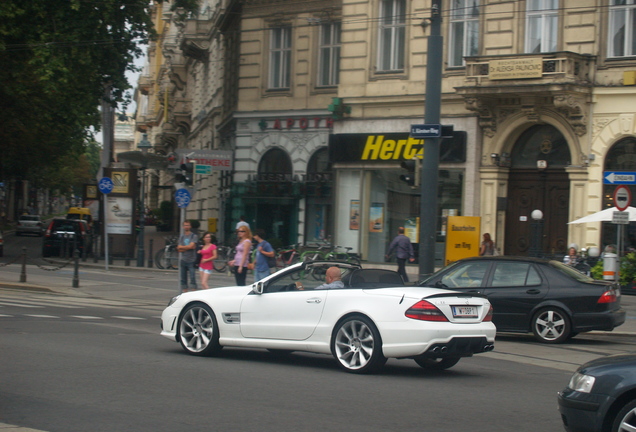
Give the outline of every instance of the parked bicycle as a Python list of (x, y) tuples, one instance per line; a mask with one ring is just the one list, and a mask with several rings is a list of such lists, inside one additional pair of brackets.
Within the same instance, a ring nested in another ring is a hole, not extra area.
[(286, 267), (296, 263), (300, 261), (300, 254), (296, 248), (296, 245), (290, 245), (285, 249), (281, 249), (277, 250), (276, 255), (276, 269), (278, 270)]
[[(325, 258), (329, 260), (335, 260), (355, 264), (360, 265), (361, 261), (359, 255), (355, 253), (351, 253), (352, 247), (334, 246), (332, 251), (327, 254)], [(342, 248), (345, 252), (341, 252)]]
[(217, 258), (213, 262), (213, 266), (215, 271), (222, 273), (227, 270), (227, 265), (228, 261), (232, 259), (234, 254), (233, 252), (233, 248), (229, 246), (217, 246)]
[(165, 243), (166, 243), (164, 248), (157, 251), (155, 255), (154, 260), (156, 267), (160, 269), (174, 269), (178, 268), (178, 260), (179, 258), (177, 250), (177, 237), (165, 237)]
[(316, 249), (306, 250), (300, 254), (300, 261), (321, 260), (327, 259), (328, 254), (333, 250), (333, 245), (321, 245)]

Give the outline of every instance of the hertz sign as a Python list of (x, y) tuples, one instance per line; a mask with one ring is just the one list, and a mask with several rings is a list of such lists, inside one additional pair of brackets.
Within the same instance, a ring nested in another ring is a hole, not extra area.
[[(415, 157), (424, 158), (424, 139), (413, 138), (407, 133), (378, 133), (376, 134), (336, 134), (330, 136), (329, 144), (330, 162), (384, 162), (409, 160)], [(440, 141), (440, 162), (466, 162), (466, 132), (460, 131), (455, 131), (452, 138), (445, 138)]]

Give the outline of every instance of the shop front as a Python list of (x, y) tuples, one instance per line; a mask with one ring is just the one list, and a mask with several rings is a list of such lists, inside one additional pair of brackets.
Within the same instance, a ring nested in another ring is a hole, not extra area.
[[(359, 134), (335, 134), (330, 137), (329, 148), (329, 157), (333, 167), (337, 188), (335, 195), (335, 243), (353, 248), (354, 252), (360, 253), (363, 259), (372, 262), (383, 262), (388, 245), (396, 235), (399, 227), (405, 227), (405, 234), (411, 239), (416, 255), (419, 247), (419, 215), (421, 190), (416, 175), (423, 157), (423, 140), (411, 138), (407, 133), (363, 133)], [(446, 235), (446, 216), (464, 215), (463, 201), (465, 185), (466, 132), (457, 131), (452, 138), (443, 140), (440, 161), (438, 192), (438, 216), (435, 222), (437, 232), (436, 265), (442, 265)], [(409, 181), (412, 175), (416, 176), (415, 183)], [(414, 172), (409, 172), (409, 165), (414, 165)], [(411, 161), (417, 162), (413, 164), (402, 164)]]

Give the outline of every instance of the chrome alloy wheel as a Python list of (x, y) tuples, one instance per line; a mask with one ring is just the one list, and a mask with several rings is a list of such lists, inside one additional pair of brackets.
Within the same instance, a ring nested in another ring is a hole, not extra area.
[(558, 343), (564, 341), (568, 336), (570, 332), (570, 325), (568, 319), (563, 312), (557, 309), (547, 308), (538, 312), (533, 319), (533, 332), (538, 340), (545, 343)]
[(341, 367), (350, 372), (361, 373), (366, 373), (373, 372), (384, 364), (386, 360), (381, 351), (381, 340), (376, 328), (368, 319), (361, 317), (352, 317), (339, 324), (335, 333), (332, 343), (332, 350)]
[(208, 355), (219, 348), (218, 343), (218, 333), (216, 327), (216, 321), (213, 313), (206, 305), (196, 304), (188, 307), (181, 317), (179, 325), (179, 340), (182, 346), (188, 353), (198, 355)]

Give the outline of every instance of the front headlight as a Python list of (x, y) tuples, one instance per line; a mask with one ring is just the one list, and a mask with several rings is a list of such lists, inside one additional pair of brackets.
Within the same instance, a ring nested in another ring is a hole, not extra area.
[(177, 300), (180, 296), (181, 295), (176, 295), (178, 296), (172, 297), (167, 306), (169, 307), (170, 306), (177, 301)]
[(595, 377), (587, 375), (582, 374), (577, 372), (572, 377), (567, 387), (573, 390), (584, 393), (590, 393), (593, 387), (595, 381)]

